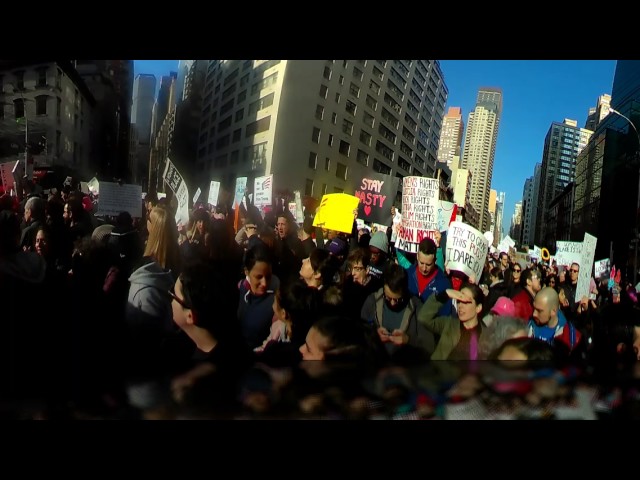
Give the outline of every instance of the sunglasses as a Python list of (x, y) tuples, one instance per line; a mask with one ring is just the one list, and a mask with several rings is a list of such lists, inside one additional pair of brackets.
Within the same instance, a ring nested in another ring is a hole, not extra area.
[(513, 269), (513, 272), (516, 273), (520, 273), (521, 271), (521, 269)]
[(181, 299), (176, 295), (174, 291), (174, 287), (172, 286), (167, 292), (169, 296), (183, 307), (183, 308), (188, 309), (192, 309), (192, 307), (185, 302), (185, 301)]

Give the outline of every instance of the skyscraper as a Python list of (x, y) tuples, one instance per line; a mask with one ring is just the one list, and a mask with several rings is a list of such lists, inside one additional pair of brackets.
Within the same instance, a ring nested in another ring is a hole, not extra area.
[(471, 203), (479, 214), (479, 226), (482, 231), (486, 231), (490, 225), (489, 206), (489, 196), (492, 177), (499, 123), (502, 109), (502, 92), (500, 88), (484, 87), (479, 89), (475, 110), (470, 112), (465, 136), (464, 149), (461, 160), (462, 168), (469, 169), (472, 173), (471, 196)]
[(152, 112), (155, 99), (156, 80), (154, 75), (146, 74), (140, 74), (135, 77), (133, 91), (131, 118), (132, 128), (136, 128), (137, 144), (137, 165), (130, 165), (134, 182), (141, 183), (147, 176), (147, 170), (149, 159), (151, 135)]
[(439, 146), (438, 151), (437, 160), (447, 164), (450, 168), (455, 157), (459, 158), (460, 155), (464, 129), (464, 122), (462, 118), (461, 107), (449, 107), (448, 111), (443, 120)]
[(576, 160), (580, 152), (587, 144), (593, 132), (582, 128), (577, 127), (577, 121), (565, 118), (562, 123), (558, 122), (553, 122), (546, 136), (543, 153), (540, 185), (537, 193), (538, 215), (540, 219), (536, 226), (535, 243), (540, 246), (555, 246), (555, 232), (551, 232), (547, 227), (549, 212), (549, 207), (553, 199), (562, 192), (569, 183), (574, 181)]
[[(221, 180), (226, 188), (233, 188), (236, 177), (274, 174), (274, 192), (300, 190), (302, 194), (318, 198), (326, 193), (353, 192), (363, 170), (367, 169), (401, 178), (410, 175), (435, 177), (437, 151), (448, 92), (438, 62), (433, 60), (211, 60), (208, 65), (198, 146), (198, 171), (204, 189), (211, 180)], [(389, 205), (396, 199), (388, 198)]]
[(589, 113), (584, 128), (588, 130), (595, 131), (600, 122), (609, 114), (610, 109), (611, 95), (605, 94), (598, 97), (598, 98), (596, 107), (589, 108)]
[(498, 192), (496, 200), (495, 220), (494, 239), (494, 245), (497, 245), (501, 241), (504, 236), (503, 229), (503, 223), (504, 211), (505, 199), (506, 195), (505, 192)]
[[(190, 71), (191, 67), (196, 60), (179, 60), (177, 76), (176, 91), (176, 103), (179, 104), (182, 102), (184, 95), (185, 87), (185, 83)], [(201, 62), (206, 63), (205, 60)]]

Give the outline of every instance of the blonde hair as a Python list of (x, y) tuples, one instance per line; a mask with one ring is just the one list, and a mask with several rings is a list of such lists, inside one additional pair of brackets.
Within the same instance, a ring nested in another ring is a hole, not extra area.
[(178, 245), (178, 236), (177, 227), (175, 221), (168, 210), (161, 207), (157, 206), (152, 208), (149, 218), (151, 223), (150, 227), (148, 240), (145, 248), (144, 255), (153, 258), (162, 268), (171, 270), (176, 276), (179, 272), (180, 260)]

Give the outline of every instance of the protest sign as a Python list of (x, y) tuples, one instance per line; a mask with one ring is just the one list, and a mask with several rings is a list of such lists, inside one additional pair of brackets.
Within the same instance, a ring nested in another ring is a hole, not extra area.
[(403, 183), (402, 210), (402, 222), (396, 240), (396, 248), (408, 252), (417, 253), (419, 244), (423, 238), (434, 238), (435, 233), (438, 229), (438, 216), (437, 211), (438, 207), (439, 183), (438, 179), (411, 176), (404, 178)]
[(352, 233), (354, 218), (354, 210), (356, 210), (360, 201), (356, 196), (341, 193), (327, 194), (323, 196), (314, 219), (313, 225), (324, 229), (347, 233)]
[(454, 270), (461, 271), (470, 277), (474, 277), (479, 282), (481, 278), (485, 263), (489, 244), (487, 240), (481, 232), (467, 224), (456, 221), (450, 224), (447, 239), (447, 249), (446, 253), (447, 265), (450, 270)]

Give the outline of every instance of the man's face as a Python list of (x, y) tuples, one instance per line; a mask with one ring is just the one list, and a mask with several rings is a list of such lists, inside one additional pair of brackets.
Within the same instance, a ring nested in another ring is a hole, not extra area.
[(428, 276), (434, 271), (435, 267), (435, 255), (427, 255), (419, 251), (417, 257), (418, 265), (418, 269), (420, 273), (424, 276)]
[(505, 269), (508, 265), (509, 260), (508, 255), (505, 254), (500, 257), (501, 264)]
[(534, 299), (534, 303), (533, 305), (534, 309), (533, 314), (533, 318), (535, 322), (538, 326), (543, 326), (548, 324), (552, 316), (551, 312), (547, 305), (547, 302), (538, 296)]
[(289, 227), (286, 218), (282, 217), (278, 217), (276, 227), (280, 238), (284, 238), (288, 235), (289, 231)]
[(580, 268), (579, 265), (574, 263), (575, 264), (572, 264), (569, 271), (571, 284), (572, 283), (577, 283), (578, 279), (579, 271)]

